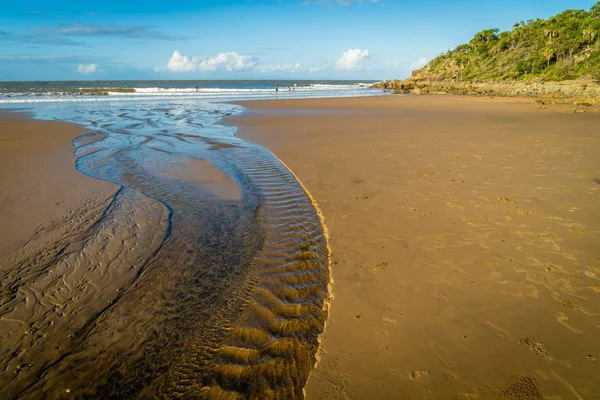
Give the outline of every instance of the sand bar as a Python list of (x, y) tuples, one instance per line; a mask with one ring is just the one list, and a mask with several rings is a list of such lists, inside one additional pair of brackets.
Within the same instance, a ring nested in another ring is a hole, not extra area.
[(334, 298), (318, 361), (305, 390), (310, 399), (434, 399), (540, 398), (585, 399), (600, 398), (600, 233), (600, 112), (592, 108), (575, 113), (571, 106), (549, 107), (523, 100), (467, 98), (446, 96), (368, 98), (245, 102), (250, 112), (229, 122), (240, 127), (238, 135), (270, 148), (301, 179), (323, 211), (331, 238)]

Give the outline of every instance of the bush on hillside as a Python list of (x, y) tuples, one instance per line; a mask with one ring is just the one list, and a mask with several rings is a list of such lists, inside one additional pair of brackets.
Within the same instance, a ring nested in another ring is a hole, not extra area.
[(567, 10), (546, 20), (539, 19), (517, 22), (511, 31), (501, 32), (497, 29), (487, 29), (476, 34), (468, 44), (463, 44), (434, 59), (416, 75), (423, 74), (440, 79), (450, 79), (464, 81), (530, 80), (535, 79), (546, 81), (558, 81), (570, 79), (585, 78), (600, 80), (600, 1), (588, 10)]

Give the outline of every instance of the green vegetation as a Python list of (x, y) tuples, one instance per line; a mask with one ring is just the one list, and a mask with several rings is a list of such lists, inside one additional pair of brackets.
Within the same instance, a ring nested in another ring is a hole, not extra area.
[(465, 81), (491, 81), (524, 80), (558, 81), (582, 78), (600, 79), (600, 1), (588, 10), (567, 10), (546, 20), (539, 19), (516, 23), (511, 31), (501, 32), (497, 29), (490, 29), (477, 33), (471, 41), (437, 57), (421, 70), (413, 72), (414, 76), (422, 75), (434, 79)]

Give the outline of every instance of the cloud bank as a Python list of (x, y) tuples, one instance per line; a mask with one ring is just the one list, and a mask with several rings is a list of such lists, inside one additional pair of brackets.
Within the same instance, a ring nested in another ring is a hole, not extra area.
[(350, 49), (343, 53), (341, 57), (337, 62), (336, 67), (341, 70), (345, 70), (348, 71), (363, 68), (366, 62), (370, 58), (370, 53), (368, 49), (363, 50), (356, 48), (358, 49)]
[(70, 25), (64, 26), (49, 30), (48, 32), (65, 36), (92, 37), (114, 37), (132, 39), (161, 40), (185, 40), (190, 38), (168, 34), (153, 29), (149, 26), (141, 25), (97, 25), (75, 24)]
[(335, 69), (348, 71), (365, 69), (367, 61), (370, 57), (370, 53), (368, 49), (350, 49), (344, 52), (334, 65), (326, 62), (320, 66), (306, 66), (299, 63), (289, 64), (263, 64), (254, 56), (248, 55), (244, 55), (234, 52), (224, 52), (220, 53), (214, 57), (204, 58), (185, 55), (176, 49), (169, 59), (166, 66), (154, 68), (156, 72), (166, 72), (166, 71), (178, 73), (207, 72), (221, 72), (243, 71), (270, 74), (308, 74)]
[(59, 26), (52, 28), (46, 28), (30, 29), (26, 32), (22, 33), (14, 33), (0, 30), (0, 42), (16, 44), (21, 43), (43, 45), (78, 46), (91, 47), (82, 41), (84, 38), (103, 37), (109, 37), (125, 39), (146, 40), (163, 40), (167, 41), (178, 40), (187, 40), (191, 37), (172, 35), (154, 29), (150, 26), (142, 25), (100, 25), (70, 24), (72, 25)]
[(203, 59), (196, 56), (191, 57), (184, 55), (178, 51), (174, 51), (168, 62), (166, 67), (156, 69), (157, 71), (166, 70), (174, 72), (231, 71), (237, 71), (250, 70), (256, 66), (256, 62), (255, 58), (251, 56), (241, 55), (235, 52), (219, 53), (216, 57)]
[(0, 44), (4, 43), (13, 44), (27, 44), (60, 46), (64, 45), (71, 46), (85, 46), (85, 44), (81, 42), (75, 41), (67, 37), (58, 36), (54, 34), (43, 33), (43, 34), (37, 32), (33, 33), (17, 34), (5, 31), (0, 31)]

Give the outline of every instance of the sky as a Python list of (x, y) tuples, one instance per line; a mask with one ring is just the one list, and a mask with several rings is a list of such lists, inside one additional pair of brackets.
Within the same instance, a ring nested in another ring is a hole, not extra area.
[(5, 0), (0, 10), (0, 81), (22, 80), (212, 79), (331, 79), (378, 80), (407, 77), (413, 69), (419, 68), (436, 56), (469, 40), (479, 31), (490, 28), (509, 30), (515, 22), (548, 17), (567, 9), (588, 9), (598, 0), (270, 0), (113, 0), (93, 1)]

